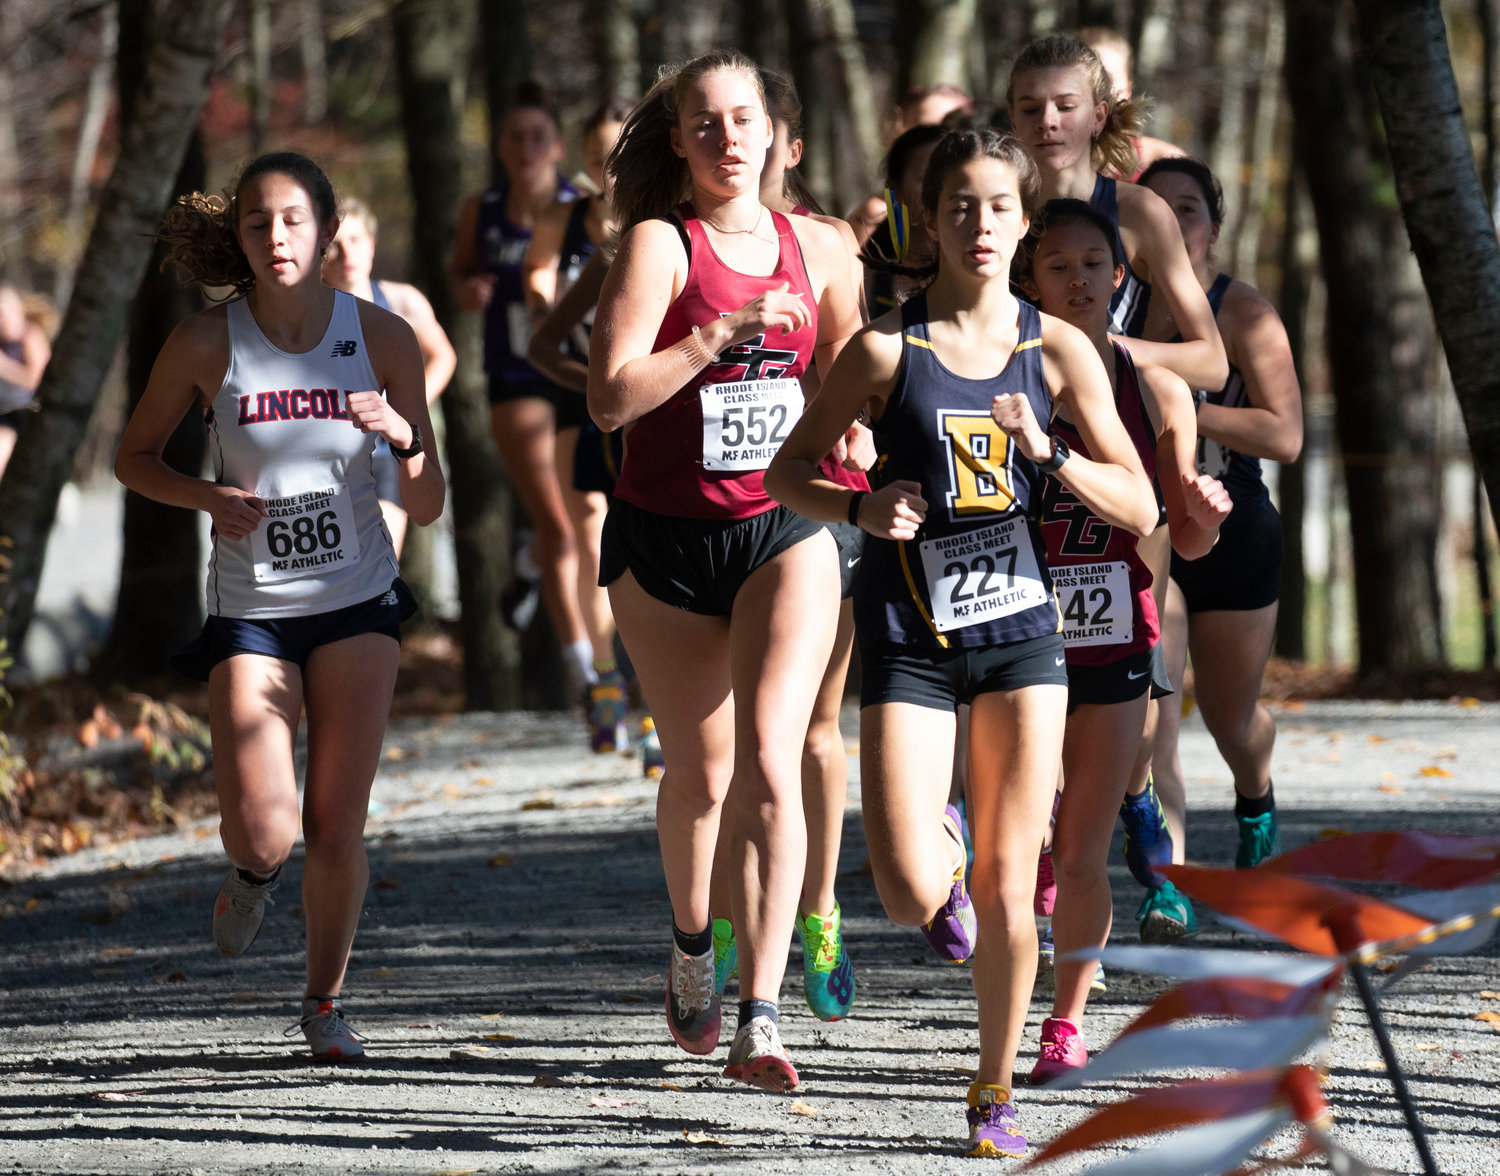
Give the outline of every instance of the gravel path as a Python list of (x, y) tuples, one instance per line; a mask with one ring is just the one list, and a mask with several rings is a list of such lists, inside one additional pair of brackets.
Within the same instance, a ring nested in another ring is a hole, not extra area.
[[(692, 1059), (669, 1045), (661, 1009), (669, 914), (655, 845), (653, 792), (631, 759), (591, 756), (569, 717), (472, 715), (392, 725), (369, 832), (373, 880), (345, 992), (352, 1023), (370, 1039), (365, 1064), (338, 1068), (309, 1065), (294, 1025), (302, 975), (296, 856), (258, 942), (243, 960), (221, 958), (208, 937), (208, 907), (225, 868), (212, 825), (58, 860), (0, 895), (0, 1173), (424, 1173), (702, 1170), (815, 1173), (976, 1171), (961, 1154), (963, 1095), (977, 1046), (969, 976), (932, 958), (919, 936), (885, 921), (867, 873), (858, 810), (856, 716), (847, 714), (852, 786), (839, 891), (859, 987), (854, 1016), (836, 1026), (815, 1022), (800, 1000), (800, 954), (794, 947), (785, 992), (784, 1035), (805, 1080), (795, 1096), (775, 1098), (721, 1079), (722, 1058)], [(1284, 844), (1298, 846), (1333, 828), (1500, 832), (1500, 707), (1414, 704), (1295, 704), (1282, 708), (1275, 766)], [(1491, 1176), (1500, 1167), (1499, 1032), (1474, 1014), (1500, 1007), (1495, 943), (1476, 955), (1441, 960), (1382, 998), (1443, 1173)], [(1337, 1139), (1367, 1159), (1402, 1173), (1418, 1170), (1369, 1031), (1351, 992), (1338, 1019), (1329, 1089)], [(1196, 717), (1185, 725), (1183, 753), (1194, 795), (1193, 858), (1226, 863), (1234, 852), (1228, 779)], [(1124, 1081), (1077, 1093), (1019, 1092), (1023, 1128), (1043, 1143), (1096, 1106), (1141, 1088)], [(1158, 980), (1112, 972), (1108, 992), (1091, 1002), (1088, 1038), (1102, 1045), (1166, 985)], [(1116, 857), (1116, 942), (1133, 942), (1136, 889)], [(1204, 913), (1198, 943), (1248, 947)], [(1047, 1006), (1039, 992), (1028, 1023), (1025, 1069)]]

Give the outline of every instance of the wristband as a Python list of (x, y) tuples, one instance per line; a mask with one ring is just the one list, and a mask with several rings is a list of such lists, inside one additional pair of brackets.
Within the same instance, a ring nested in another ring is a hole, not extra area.
[(705, 361), (706, 365), (711, 366), (719, 362), (719, 356), (712, 351), (702, 336), (699, 326), (695, 324), (691, 328), (692, 335), (700, 351), (702, 357)]
[(858, 514), (862, 501), (869, 491), (856, 490), (851, 493), (848, 509), (848, 520), (851, 525), (859, 527)]
[(1070, 450), (1060, 437), (1053, 436), (1053, 452), (1049, 459), (1044, 462), (1037, 463), (1038, 470), (1044, 473), (1054, 473), (1061, 468), (1070, 455)]
[(1205, 390), (1198, 389), (1192, 392), (1195, 413), (1196, 415), (1207, 400), (1209, 393)]

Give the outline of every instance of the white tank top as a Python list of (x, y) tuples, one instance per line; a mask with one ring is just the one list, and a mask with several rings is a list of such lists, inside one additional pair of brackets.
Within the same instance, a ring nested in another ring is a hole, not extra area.
[(324, 338), (307, 353), (291, 354), (278, 349), (264, 336), (243, 298), (227, 304), (231, 362), (208, 413), (209, 443), (216, 482), (245, 490), (261, 498), (268, 515), (245, 540), (213, 535), (207, 580), (207, 608), (212, 615), (243, 619), (266, 619), (319, 614), (365, 601), (386, 592), (399, 570), (381, 514), (371, 466), (376, 436), (359, 431), (347, 418), (346, 397), (351, 391), (378, 390), (360, 325), (357, 298), (335, 290), (333, 312)]

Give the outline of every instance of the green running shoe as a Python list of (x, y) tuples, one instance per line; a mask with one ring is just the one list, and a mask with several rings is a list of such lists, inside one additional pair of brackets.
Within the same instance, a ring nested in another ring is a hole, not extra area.
[(728, 981), (737, 974), (737, 946), (732, 924), (729, 919), (713, 918), (712, 925), (715, 970), (715, 988), (718, 995), (722, 997)]
[(837, 902), (831, 915), (826, 918), (815, 914), (798, 917), (797, 929), (803, 947), (805, 993), (808, 1006), (820, 1020), (831, 1022), (847, 1016), (852, 1005), (856, 987), (851, 961), (843, 943), (841, 931), (841, 910)]
[(1148, 944), (1169, 944), (1196, 930), (1196, 919), (1191, 901), (1172, 882), (1164, 882), (1161, 886), (1148, 891), (1137, 912), (1141, 941)]
[(1251, 868), (1270, 858), (1279, 854), (1281, 850), (1275, 810), (1274, 809), (1257, 817), (1236, 817), (1239, 835), (1235, 866), (1239, 868)]

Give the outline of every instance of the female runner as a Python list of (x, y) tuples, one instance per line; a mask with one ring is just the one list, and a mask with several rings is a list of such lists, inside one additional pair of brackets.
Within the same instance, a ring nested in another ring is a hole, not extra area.
[[(1010, 1098), (1012, 1073), (1036, 969), (1037, 937), (1030, 907), (1035, 865), (1060, 764), (1067, 680), (1059, 617), (1035, 520), (1045, 474), (1058, 478), (1107, 521), (1141, 535), (1155, 525), (1156, 501), (1111, 401), (1108, 379), (1092, 346), (1079, 331), (1016, 300), (1009, 288), (1011, 260), (1028, 229), (1039, 185), (1035, 168), (1020, 142), (990, 130), (950, 132), (935, 148), (923, 187), (922, 207), (939, 256), (930, 286), (856, 335), (766, 475), (770, 493), (810, 518), (857, 521), (870, 535), (854, 595), (862, 663), (861, 760), (866, 831), (877, 888), (891, 919), (922, 928), (932, 946), (953, 962), (973, 956), (981, 1042), (977, 1076), (968, 1093), (969, 1147), (974, 1156), (1021, 1155), (1026, 1147)], [(824, 454), (867, 407), (881, 456), (869, 495), (838, 486), (818, 468)], [(968, 796), (975, 856), (971, 901), (965, 887), (963, 829), (947, 795), (950, 773), (931, 770), (953, 758), (956, 707), (971, 702)], [(1055, 408), (1066, 413), (1097, 458), (1074, 457), (1044, 429)]]
[[(456, 355), (427, 298), (414, 285), (388, 280), (376, 281), (371, 278), (378, 224), (371, 210), (361, 200), (346, 198), (342, 205), (338, 233), (324, 257), (323, 278), (327, 284), (401, 315), (412, 327), (423, 356), (426, 399), (429, 406), (443, 391), (456, 368)], [(399, 499), (399, 465), (383, 440), (377, 441), (375, 475), (382, 512), (399, 560), (408, 521)]]
[(488, 374), (492, 430), (503, 462), (532, 525), (531, 559), (540, 571), (542, 597), (574, 683), (581, 691), (593, 682), (593, 651), (577, 601), (577, 548), (556, 466), (557, 432), (579, 426), (587, 412), (580, 398), (549, 383), (526, 361), (532, 319), (523, 290), (522, 265), (537, 220), (559, 199), (573, 199), (578, 191), (556, 171), (563, 154), (563, 141), (540, 88), (533, 83), (522, 83), (496, 137), (496, 153), (505, 169), (506, 181), (468, 199), (463, 206), (449, 270), (450, 287), (462, 308), (485, 315), (485, 368)]
[[(232, 865), (213, 908), (213, 935), (222, 952), (235, 957), (250, 947), (297, 834), (299, 818), (294, 752), (300, 712), (307, 708), (308, 755), (302, 811), (307, 973), (300, 1025), (315, 1057), (332, 1061), (361, 1055), (364, 1048), (343, 1019), (340, 991), (368, 880), (363, 828), (397, 670), (400, 622), (412, 609), (376, 499), (372, 460), (377, 437), (386, 440), (399, 460), (402, 505), (419, 526), (437, 519), (445, 497), (442, 471), (422, 447), (430, 432), (420, 352), (410, 326), (397, 315), (323, 285), (319, 259), (339, 228), (334, 193), (322, 170), (299, 154), (262, 155), (242, 172), (229, 203), (197, 193), (179, 200), (158, 229), (181, 273), (204, 287), (232, 286), (242, 297), (184, 319), (165, 344), (121, 442), (114, 469), (124, 485), (160, 502), (210, 513), (214, 535), (207, 582), (209, 617), (200, 639), (173, 662), (207, 684), (222, 838)], [(194, 404), (202, 405), (213, 440), (214, 480), (174, 472), (160, 458), (167, 439)]]
[[(591, 749), (600, 753), (626, 750), (626, 684), (615, 658), (614, 642), (616, 629), (606, 590), (598, 582), (600, 539), (613, 477), (600, 461), (605, 445), (603, 436), (586, 416), (576, 424), (558, 428), (555, 445), (556, 474), (575, 541), (577, 577), (572, 591), (590, 646), (589, 728)], [(584, 169), (602, 194), (555, 202), (539, 218), (523, 263), (525, 301), (534, 316), (545, 316), (580, 278), (591, 257), (616, 231), (605, 162), (634, 103), (612, 97), (591, 114), (583, 129)], [(528, 350), (528, 361), (555, 386), (560, 396), (571, 397), (570, 421), (585, 404), (588, 318), (562, 340), (549, 339)]]
[[(1181, 233), (1170, 211), (1156, 195), (1142, 187), (1118, 182), (1111, 176), (1135, 174), (1135, 154), (1130, 137), (1139, 130), (1140, 112), (1130, 100), (1118, 100), (1111, 91), (1110, 79), (1092, 48), (1069, 36), (1058, 33), (1032, 43), (1019, 56), (1012, 69), (1007, 98), (1015, 132), (1036, 160), (1041, 176), (1043, 199), (1074, 198), (1089, 202), (1116, 223), (1127, 272), (1111, 303), (1111, 332), (1121, 335), (1136, 361), (1155, 363), (1177, 373), (1193, 387), (1219, 387), (1227, 376), (1227, 360), (1213, 317), (1183, 246)], [(1142, 337), (1146, 301), (1154, 290), (1179, 324), (1182, 343), (1146, 342)]]
[[(1080, 1025), (1094, 972), (1094, 961), (1068, 959), (1068, 953), (1102, 947), (1109, 936), (1113, 906), (1107, 863), (1115, 813), (1126, 792), (1145, 721), (1159, 627), (1149, 570), (1136, 552), (1136, 536), (1104, 521), (1055, 479), (1043, 494), (1042, 521), (1048, 563), (1062, 608), (1069, 681), (1068, 716), (1062, 756), (1065, 787), (1056, 810), (1052, 863), (1058, 888), (1051, 930), (1058, 957), (1052, 1015), (1042, 1023), (1040, 1056), (1030, 1076), (1033, 1084), (1045, 1083), (1088, 1060)], [(1222, 485), (1196, 471), (1193, 398), (1184, 381), (1162, 368), (1133, 362), (1126, 347), (1108, 336), (1108, 305), (1125, 271), (1110, 220), (1081, 200), (1052, 200), (1042, 210), (1043, 230), (1033, 249), (1027, 288), (1043, 312), (1070, 323), (1089, 337), (1112, 380), (1117, 411), (1149, 477), (1159, 479), (1173, 546), (1188, 560), (1210, 551), (1231, 505)], [(1064, 411), (1054, 415), (1053, 430), (1077, 453), (1089, 450)]]
[(589, 368), (589, 407), (602, 430), (626, 426), (626, 456), (605, 528), (601, 576), (657, 726), (666, 765), (658, 801), (658, 827), (675, 925), (666, 1007), (671, 1035), (688, 1052), (711, 1053), (721, 1025), (710, 920), (710, 880), (721, 807), (729, 793), (732, 913), (739, 949), (740, 1017), (725, 1074), (778, 1091), (798, 1082), (777, 1032), (779, 991), (804, 874), (806, 837), (801, 801), (801, 748), (837, 625), (838, 579), (834, 541), (824, 528), (775, 505), (762, 490), (762, 472), (803, 405), (799, 377), (814, 357), (823, 371), (860, 322), (844, 239), (828, 225), (766, 209), (758, 186), (773, 133), (755, 66), (736, 53), (703, 56), (662, 78), (632, 114), (610, 159), (623, 238), (599, 303)]
[[(1299, 456), (1303, 437), (1300, 388), (1286, 331), (1274, 308), (1250, 286), (1219, 272), (1211, 253), (1222, 220), (1222, 197), (1217, 181), (1203, 162), (1185, 157), (1158, 161), (1142, 175), (1142, 184), (1165, 201), (1177, 217), (1196, 276), (1216, 316), (1232, 364), (1227, 382), (1204, 385), (1218, 390), (1198, 393), (1199, 470), (1222, 479), (1236, 505), (1212, 554), (1192, 563), (1173, 557), (1163, 638), (1169, 672), (1179, 681), (1189, 655), (1203, 671), (1195, 676), (1194, 694), (1206, 724), (1233, 776), (1238, 843), (1236, 866), (1250, 867), (1280, 851), (1270, 768), (1275, 729), (1273, 717), (1259, 701), (1263, 674), (1274, 634), (1281, 575), (1282, 541), (1280, 518), (1260, 477), (1261, 458), (1289, 464)], [(1163, 707), (1152, 772), (1173, 832), (1174, 860), (1182, 861), (1185, 833), (1185, 790), (1177, 744), (1180, 719), (1178, 708)], [(1171, 340), (1178, 329), (1170, 308), (1152, 301), (1145, 329), (1152, 339)], [(1184, 897), (1179, 909), (1192, 916)]]

